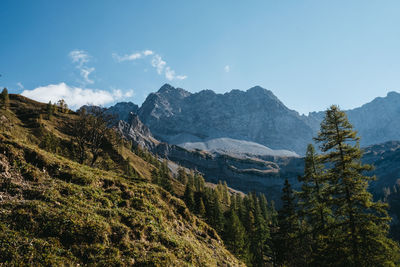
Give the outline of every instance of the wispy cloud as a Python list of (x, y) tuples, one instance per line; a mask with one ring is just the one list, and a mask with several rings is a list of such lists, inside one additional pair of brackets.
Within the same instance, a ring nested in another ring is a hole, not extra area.
[(224, 68), (224, 70), (226, 73), (230, 72), (230, 65), (226, 65)]
[[(162, 60), (161, 55), (160, 57), (157, 53), (152, 59), (151, 61), (151, 65), (155, 68), (156, 68), (158, 74), (162, 74), (163, 71), (165, 66), (166, 66), (166, 62)], [(167, 75), (166, 76), (167, 78)]]
[(86, 51), (82, 50), (74, 50), (69, 53), (70, 59), (71, 57), (72, 62), (76, 64), (76, 68), (80, 71), (80, 74), (83, 79), (83, 85), (89, 84), (93, 84), (94, 82), (93, 80), (89, 78), (90, 74), (95, 71), (95, 67), (88, 67), (87, 64), (90, 60), (91, 57), (89, 55)]
[(112, 55), (115, 60), (119, 62), (128, 61), (132, 61), (138, 59), (142, 57), (142, 54), (140, 53), (126, 54), (128, 55), (119, 56), (118, 54), (114, 53)]
[(21, 82), (17, 82), (17, 87), (18, 85), (19, 89), (24, 89), (24, 87), (22, 83)]
[(112, 54), (112, 56), (117, 62), (132, 61), (149, 56), (154, 54), (154, 52), (150, 50), (145, 50), (143, 51), (130, 54), (126, 54), (121, 56), (115, 53)]
[(112, 91), (108, 91), (96, 89), (90, 89), (70, 86), (63, 82), (58, 84), (52, 84), (45, 86), (36, 88), (32, 90), (25, 90), (20, 94), (25, 96), (41, 102), (46, 102), (51, 101), (54, 103), (61, 99), (64, 99), (71, 109), (76, 109), (86, 104), (99, 105), (104, 105), (133, 96), (133, 89), (125, 92), (119, 89), (112, 89)]
[(143, 50), (145, 51), (129, 54), (123, 55), (121, 56), (115, 53), (112, 54), (112, 57), (118, 62), (128, 61), (132, 61), (150, 56), (152, 56), (151, 59), (150, 63), (152, 67), (154, 67), (159, 75), (165, 75), (165, 78), (170, 81), (175, 80), (183, 80), (187, 78), (187, 76), (185, 75), (176, 75), (175, 71), (168, 66), (167, 65), (166, 61), (164, 61), (160, 55), (151, 50)]

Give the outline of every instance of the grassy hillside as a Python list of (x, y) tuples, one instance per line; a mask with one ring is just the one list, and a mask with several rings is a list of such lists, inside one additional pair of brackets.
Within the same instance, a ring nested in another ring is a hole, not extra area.
[[(215, 231), (200, 219), (190, 213), (183, 201), (156, 185), (149, 183), (151, 171), (156, 167), (134, 154), (121, 141), (118, 146), (105, 149), (93, 168), (75, 161), (72, 154), (74, 143), (70, 141), (73, 134), (69, 126), (79, 116), (72, 112), (57, 112), (49, 119), (46, 114), (46, 104), (38, 103), (18, 95), (10, 95), (10, 109), (0, 111), (0, 263), (19, 265), (80, 265), (127, 266), (131, 265), (146, 266), (185, 266), (189, 265), (208, 266), (238, 266), (243, 265), (225, 249), (223, 243)], [(126, 174), (126, 163), (132, 168), (134, 175)]]

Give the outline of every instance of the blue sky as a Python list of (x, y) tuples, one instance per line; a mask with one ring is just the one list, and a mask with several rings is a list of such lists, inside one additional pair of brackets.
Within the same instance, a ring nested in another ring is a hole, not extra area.
[(388, 92), (400, 91), (400, 1), (184, 1), (39, 1), (11, 1), (3, 0), (0, 4), (0, 63), (0, 86), (5, 86), (13, 93), (24, 93), (29, 96), (44, 101), (64, 96), (73, 108), (83, 103), (93, 103), (107, 106), (117, 101), (132, 101), (140, 105), (149, 93), (157, 90), (166, 82), (193, 92), (208, 88), (220, 93), (236, 89), (245, 90), (256, 85), (272, 90), (288, 107), (304, 113), (326, 109), (330, 104), (338, 104), (344, 109), (356, 107)]

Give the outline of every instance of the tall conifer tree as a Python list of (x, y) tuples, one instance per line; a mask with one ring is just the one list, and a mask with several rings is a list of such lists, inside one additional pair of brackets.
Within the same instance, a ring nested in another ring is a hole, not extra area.
[(375, 178), (364, 175), (365, 171), (369, 171), (373, 167), (361, 163), (362, 152), (359, 146), (359, 138), (347, 118), (346, 114), (336, 106), (332, 106), (326, 111), (317, 140), (320, 144), (320, 148), (323, 153), (322, 159), (328, 168), (327, 173), (331, 206), (335, 220), (336, 231), (330, 233), (330, 241), (331, 251), (338, 253), (336, 258), (338, 265), (353, 266), (380, 266), (394, 264), (398, 259), (399, 253), (397, 244), (387, 237), (390, 218), (387, 213), (386, 204), (373, 201), (372, 196), (367, 190), (368, 182)]

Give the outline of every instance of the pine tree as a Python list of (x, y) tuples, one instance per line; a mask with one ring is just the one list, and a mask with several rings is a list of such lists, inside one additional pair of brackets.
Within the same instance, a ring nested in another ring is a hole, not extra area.
[(51, 119), (52, 115), (53, 117), (54, 111), (54, 107), (52, 103), (51, 102), (50, 100), (46, 107), (47, 115), (48, 119)]
[(217, 191), (213, 189), (211, 196), (209, 204), (210, 204), (207, 211), (209, 212), (208, 216), (209, 220), (210, 223), (217, 232), (221, 232), (223, 230), (224, 224), (223, 212), (222, 209), (221, 200)]
[(329, 167), (327, 171), (327, 178), (329, 182), (329, 192), (331, 200), (331, 206), (337, 227), (335, 232), (329, 236), (331, 249), (340, 255), (338, 264), (349, 266), (371, 266), (394, 265), (399, 256), (398, 246), (387, 237), (390, 217), (388, 216), (385, 203), (373, 202), (372, 196), (367, 190), (368, 182), (375, 178), (362, 175), (373, 167), (361, 163), (362, 152), (359, 146), (359, 139), (348, 120), (346, 114), (336, 106), (332, 106), (326, 111), (319, 135), (316, 139), (320, 144), (321, 151), (325, 153), (322, 157), (323, 162)]
[(225, 204), (229, 206), (230, 205), (230, 201), (231, 201), (230, 195), (226, 181), (224, 181), (223, 184), (223, 199), (225, 203)]
[(276, 236), (275, 245), (278, 251), (278, 262), (282, 264), (287, 264), (290, 266), (297, 266), (296, 262), (301, 254), (297, 252), (299, 248), (298, 236), (300, 228), (298, 218), (296, 211), (296, 206), (294, 193), (288, 180), (286, 178), (284, 185), (282, 198), (283, 206), (279, 211), (278, 216), (278, 222), (279, 228), (278, 232)]
[(184, 194), (184, 200), (186, 204), (186, 205), (189, 209), (189, 210), (193, 211), (195, 207), (195, 202), (194, 198), (193, 185), (191, 183), (187, 183), (186, 186)]
[(0, 93), (0, 98), (1, 104), (3, 109), (5, 110), (9, 108), (9, 96), (7, 88), (4, 88), (1, 94)]
[(198, 173), (197, 172), (194, 176), (194, 182), (195, 190), (199, 192), (202, 192), (204, 189), (205, 181), (203, 177)]
[(231, 208), (229, 212), (228, 211), (228, 216), (227, 220), (225, 224), (224, 235), (224, 241), (228, 249), (235, 255), (241, 259), (245, 260), (247, 252), (246, 253), (245, 234), (245, 230), (234, 209)]
[(254, 201), (255, 205), (254, 214), (254, 228), (255, 228), (254, 232), (250, 234), (251, 244), (250, 248), (254, 256), (253, 260), (253, 264), (257, 266), (264, 266), (270, 259), (271, 251), (268, 242), (268, 238), (270, 240), (269, 229), (263, 216), (260, 206), (260, 202), (256, 194), (252, 194)]
[(204, 218), (204, 217), (206, 213), (205, 206), (203, 200), (203, 199), (204, 198), (200, 197), (198, 208), (198, 215), (203, 218)]
[(181, 167), (179, 167), (178, 172), (178, 179), (182, 184), (186, 185), (186, 184), (188, 181), (187, 175), (185, 170)]
[(170, 171), (168, 167), (168, 161), (165, 159), (162, 164), (161, 166), (160, 175), (160, 185), (166, 190), (170, 192), (172, 192), (172, 186), (171, 179), (172, 179)]
[(153, 169), (151, 172), (151, 177), (152, 183), (159, 185), (160, 185), (161, 182), (160, 175), (157, 169)]
[[(323, 166), (320, 162), (320, 157), (316, 154), (314, 146), (308, 144), (305, 160), (304, 176), (299, 176), (299, 180), (302, 184), (301, 191), (297, 193), (299, 200), (299, 217), (303, 219), (302, 226), (302, 230), (303, 248), (307, 249), (308, 253), (304, 256), (313, 260), (313, 264), (324, 264), (317, 259), (322, 259), (326, 258), (324, 250), (326, 245), (325, 240), (327, 237), (325, 231), (331, 221), (331, 214), (332, 212), (329, 206), (327, 197), (329, 188), (326, 182), (323, 172)], [(304, 241), (308, 240), (311, 242), (305, 243)]]

